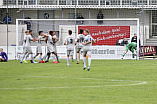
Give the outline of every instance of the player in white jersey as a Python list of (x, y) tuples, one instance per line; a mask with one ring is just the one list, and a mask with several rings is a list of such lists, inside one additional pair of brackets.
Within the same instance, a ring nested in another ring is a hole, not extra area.
[(32, 50), (30, 46), (30, 42), (33, 41), (38, 41), (34, 38), (32, 38), (32, 34), (33, 34), (32, 30), (24, 32), (27, 34), (24, 36), (24, 41), (23, 45), (24, 49), (23, 47), (23, 53), (24, 53), (20, 62), (20, 63), (24, 63), (22, 62), (27, 63), (28, 63), (25, 59), (24, 61), (25, 56), (27, 53), (31, 54), (31, 57), (32, 63), (37, 63), (35, 62), (34, 61), (33, 54)]
[(38, 41), (36, 51), (36, 55), (34, 56), (34, 60), (40, 53), (39, 59), (39, 63), (45, 63), (42, 59), (42, 41), (44, 41), (44, 36), (43, 31), (39, 31)]
[(69, 37), (68, 35), (65, 39), (64, 45), (66, 45), (67, 51), (67, 65), (69, 68), (69, 55), (72, 59), (73, 62), (74, 47), (75, 43), (75, 39), (72, 35), (71, 37), (72, 33), (72, 31), (70, 30), (68, 31), (69, 35)]
[(83, 47), (82, 43), (84, 40), (85, 36), (83, 34), (83, 29), (80, 29), (80, 33), (77, 38), (77, 40), (75, 44), (77, 44), (77, 64), (79, 64), (79, 53)]
[[(53, 31), (52, 38), (53, 44), (53, 46), (54, 56), (55, 54), (56, 58), (53, 56), (53, 63), (58, 63), (59, 63), (59, 59), (57, 53), (57, 51), (56, 44), (58, 40), (55, 38), (57, 38), (56, 33), (56, 31)], [(57, 58), (57, 62), (54, 60)]]
[(55, 55), (58, 62), (53, 62), (55, 63), (59, 63), (59, 61), (57, 53), (55, 52), (54, 45), (54, 41), (53, 40), (59, 41), (57, 40), (60, 40), (56, 37), (53, 37), (53, 33), (55, 33), (53, 31), (49, 31), (49, 34), (45, 36), (48, 38), (46, 38), (47, 46), (47, 55), (45, 55), (43, 59), (45, 59), (47, 56), (48, 58), (47, 59), (48, 60), (44, 62), (48, 62), (50, 57), (50, 55), (51, 53)]
[(87, 68), (88, 72), (90, 70), (91, 60), (91, 55), (92, 47), (92, 43), (95, 43), (94, 39), (90, 36), (92, 35), (89, 35), (89, 30), (85, 29), (87, 30), (84, 30), (84, 32), (85, 38), (83, 43), (82, 44), (84, 45), (83, 50), (83, 57), (84, 55), (83, 59), (84, 65), (83, 69), (85, 70), (86, 68), (86, 54), (88, 57), (88, 70)]

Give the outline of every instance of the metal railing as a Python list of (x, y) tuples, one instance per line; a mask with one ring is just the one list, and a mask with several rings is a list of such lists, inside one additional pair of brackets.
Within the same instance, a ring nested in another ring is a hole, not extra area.
[[(11, 5), (75, 5), (76, 2), (76, 5), (157, 5), (157, 0), (8, 0), (8, 4)], [(3, 5), (6, 5), (7, 4), (7, 0), (3, 0)]]

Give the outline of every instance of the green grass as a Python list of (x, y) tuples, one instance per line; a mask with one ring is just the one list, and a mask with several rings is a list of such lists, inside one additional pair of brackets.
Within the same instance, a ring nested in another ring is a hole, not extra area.
[[(24, 64), (20, 64), (19, 61), (10, 61), (7, 63), (0, 63), (0, 104), (157, 104), (157, 60), (138, 60), (140, 61), (134, 60), (92, 60), (92, 64), (90, 72), (82, 70), (83, 66), (82, 61), (78, 66), (75, 61), (74, 63), (70, 62), (70, 67), (66, 67), (66, 60), (61, 60), (61, 64), (53, 64), (52, 62), (44, 64), (30, 64), (32, 63)], [(144, 84), (139, 84), (143, 82), (148, 82)]]

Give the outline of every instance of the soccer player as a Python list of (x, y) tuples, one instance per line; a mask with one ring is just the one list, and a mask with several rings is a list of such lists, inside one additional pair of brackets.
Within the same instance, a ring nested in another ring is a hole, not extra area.
[(52, 35), (53, 45), (53, 51), (55, 56), (56, 56), (57, 62), (55, 61), (55, 57), (54, 56), (53, 59), (53, 63), (61, 63), (59, 61), (59, 59), (57, 53), (57, 51), (56, 44), (59, 39), (58, 39), (56, 35), (56, 31), (53, 31)]
[(85, 36), (83, 34), (83, 29), (80, 29), (80, 33), (77, 38), (76, 45), (77, 43), (77, 64), (79, 64), (79, 53), (83, 47), (82, 43), (84, 40)]
[(83, 59), (84, 65), (83, 70), (87, 69), (86, 68), (86, 54), (88, 58), (88, 67), (87, 71), (91, 70), (90, 69), (91, 63), (91, 55), (92, 47), (92, 43), (95, 43), (95, 41), (91, 36), (90, 34), (89, 36), (89, 30), (85, 29), (87, 30), (84, 30), (84, 32), (85, 38), (83, 43), (82, 44), (84, 45), (83, 50), (83, 57), (84, 55)]
[(34, 38), (32, 38), (32, 34), (33, 34), (32, 30), (28, 31), (28, 29), (25, 33), (27, 34), (24, 36), (23, 49), (23, 53), (24, 53), (21, 59), (20, 63), (24, 63), (22, 62), (27, 63), (29, 63), (25, 60), (24, 59), (26, 54), (29, 53), (31, 54), (31, 63), (36, 63), (38, 62), (34, 62), (33, 54), (32, 50), (30, 46), (30, 42), (33, 41), (38, 41)]
[(134, 55), (134, 50), (137, 50), (137, 43), (133, 42), (130, 43), (126, 45), (126, 50), (122, 56), (122, 60), (128, 51), (129, 49), (132, 53), (132, 57), (133, 59), (136, 55), (135, 53)]
[(36, 50), (36, 55), (34, 56), (34, 60), (40, 53), (39, 59), (39, 63), (45, 63), (42, 59), (42, 46), (41, 42), (44, 41), (44, 36), (43, 31), (39, 31), (38, 42)]
[(69, 61), (69, 55), (72, 59), (72, 63), (74, 61), (73, 58), (74, 51), (75, 39), (72, 35), (72, 31), (70, 30), (68, 31), (69, 35), (69, 37), (68, 35), (65, 39), (64, 45), (66, 45), (67, 51), (67, 66), (69, 67), (70, 66)]
[(8, 60), (7, 54), (5, 52), (4, 53), (2, 48), (1, 47), (0, 50), (0, 62), (7, 62)]
[[(44, 58), (49, 57), (46, 59), (48, 60), (44, 62), (48, 62), (50, 57), (51, 53), (55, 55), (57, 60), (58, 61), (53, 63), (59, 63), (59, 59), (57, 54), (54, 48), (54, 41), (53, 40), (59, 41), (57, 40), (60, 40), (56, 37), (53, 37), (53, 31), (49, 31), (48, 33), (50, 34), (46, 35), (47, 39), (46, 37), (47, 47), (47, 55), (44, 56)], [(55, 33), (54, 32), (54, 34), (55, 34)]]

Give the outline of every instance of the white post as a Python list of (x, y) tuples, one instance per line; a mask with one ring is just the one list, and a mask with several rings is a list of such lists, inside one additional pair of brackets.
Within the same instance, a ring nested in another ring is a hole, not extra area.
[(122, 0), (120, 0), (120, 4), (122, 7)]
[(16, 58), (18, 61), (18, 19), (16, 19)]
[(77, 0), (77, 4), (75, 5), (78, 5), (78, 0)]
[(98, 1), (99, 3), (99, 7), (100, 5), (100, 0)]
[(139, 54), (140, 50), (139, 47), (140, 49), (139, 45), (140, 33), (140, 28), (139, 21), (139, 17), (137, 20), (137, 60), (139, 60)]
[(16, 5), (18, 5), (18, 0), (16, 0)]
[(59, 0), (57, 0), (57, 5), (59, 5)]
[(149, 0), (147, 0), (147, 5), (149, 5)]
[(38, 5), (38, 0), (36, 0), (36, 5)]

